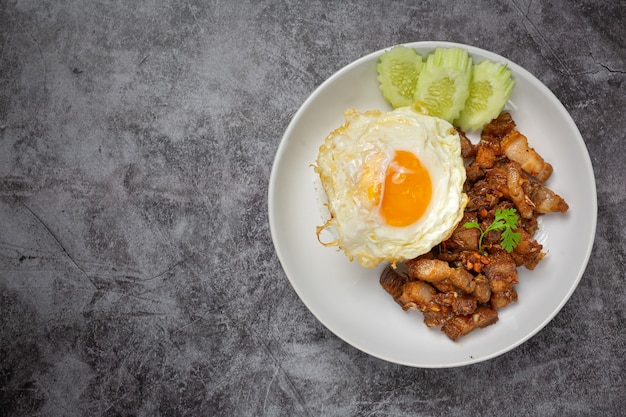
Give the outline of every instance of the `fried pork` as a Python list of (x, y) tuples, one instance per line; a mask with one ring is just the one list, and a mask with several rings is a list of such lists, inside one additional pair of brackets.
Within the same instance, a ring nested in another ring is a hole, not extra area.
[[(463, 218), (449, 238), (426, 254), (405, 263), (406, 273), (402, 274), (390, 266), (385, 269), (380, 278), (381, 285), (404, 310), (418, 310), (422, 312), (425, 324), (430, 327), (441, 326), (441, 330), (454, 341), (476, 329), (486, 327), (498, 321), (498, 310), (517, 300), (518, 266), (533, 270), (544, 257), (543, 246), (532, 237), (538, 228), (537, 217), (552, 212), (565, 213), (569, 208), (565, 200), (544, 184), (552, 173), (552, 167), (529, 145), (526, 137), (517, 130), (510, 113), (503, 113), (483, 128), (479, 143), (475, 145), (460, 131), (462, 154), (467, 161), (466, 167), (467, 179), (463, 189), (469, 199)], [(482, 252), (478, 252), (481, 232), (477, 229), (464, 227), (465, 222), (477, 222), (484, 231), (494, 220), (496, 210), (515, 208), (519, 216), (516, 230), (521, 240), (510, 253), (501, 248), (501, 232), (496, 230), (488, 231), (482, 238)]]

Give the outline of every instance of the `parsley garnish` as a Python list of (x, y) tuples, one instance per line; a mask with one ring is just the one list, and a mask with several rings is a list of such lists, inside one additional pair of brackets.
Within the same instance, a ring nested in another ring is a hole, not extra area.
[(480, 225), (476, 221), (470, 222), (466, 222), (464, 225), (465, 228), (477, 228), (481, 233), (479, 240), (479, 252), (483, 255), (482, 241), (485, 234), (492, 230), (501, 231), (501, 247), (509, 253), (511, 253), (520, 241), (520, 233), (513, 232), (517, 227), (518, 217), (514, 208), (510, 208), (508, 209), (499, 209), (495, 211), (495, 218), (491, 225), (489, 226), (483, 231)]

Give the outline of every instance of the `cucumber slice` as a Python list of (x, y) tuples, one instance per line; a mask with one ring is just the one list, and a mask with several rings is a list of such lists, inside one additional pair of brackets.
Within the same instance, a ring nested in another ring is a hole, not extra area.
[(423, 65), (423, 60), (421, 56), (416, 53), (414, 49), (401, 45), (392, 48), (381, 56), (377, 65), (378, 79), (382, 93), (385, 98), (394, 108), (408, 106), (413, 103), (413, 97), (418, 77)]
[(451, 123), (458, 118), (469, 95), (469, 89), (472, 72), (472, 60), (464, 49), (454, 47), (450, 48), (438, 47), (428, 57), (417, 82), (414, 99), (419, 100), (427, 107), (431, 115), (444, 119)]
[(485, 61), (473, 67), (473, 74), (472, 81), (470, 85), (470, 95), (459, 117), (454, 123), (464, 131), (477, 130), (481, 128), (499, 115), (502, 111), (511, 94), (514, 83), (511, 77), (511, 71), (503, 63), (488, 61)]

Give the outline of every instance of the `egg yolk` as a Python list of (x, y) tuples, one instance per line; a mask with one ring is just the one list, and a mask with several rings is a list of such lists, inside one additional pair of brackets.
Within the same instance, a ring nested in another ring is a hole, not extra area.
[(380, 214), (388, 225), (399, 227), (407, 226), (417, 221), (425, 212), (430, 202), (432, 194), (432, 182), (428, 171), (414, 153), (406, 151), (396, 151), (393, 159), (387, 168), (380, 210)]

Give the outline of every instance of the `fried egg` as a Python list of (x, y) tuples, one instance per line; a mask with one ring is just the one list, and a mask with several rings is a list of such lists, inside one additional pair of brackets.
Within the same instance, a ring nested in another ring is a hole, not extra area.
[[(450, 236), (463, 214), (467, 199), (462, 189), (466, 176), (458, 134), (451, 124), (441, 119), (423, 114), (413, 107), (402, 107), (389, 112), (373, 110), (362, 113), (352, 108), (344, 113), (345, 123), (329, 134), (320, 148), (314, 169), (319, 176), (326, 199), (329, 217), (325, 223), (317, 228), (317, 237), (325, 246), (338, 246), (351, 261), (355, 259), (365, 267), (372, 268), (385, 261), (393, 263), (413, 258), (425, 253)], [(328, 230), (333, 239), (327, 242), (322, 242), (321, 233)]]

